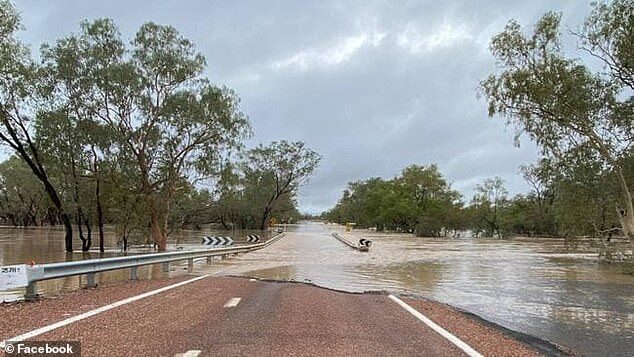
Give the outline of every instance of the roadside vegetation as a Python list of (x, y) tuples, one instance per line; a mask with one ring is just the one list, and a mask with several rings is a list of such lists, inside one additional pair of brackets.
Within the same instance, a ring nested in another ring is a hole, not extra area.
[[(593, 3), (591, 13), (577, 31), (569, 31), (561, 29), (560, 14), (546, 13), (529, 34), (515, 21), (509, 22), (504, 31), (492, 38), (490, 49), (500, 68), (480, 83), (480, 94), (487, 102), (490, 116), (496, 120), (503, 118), (516, 129), (516, 144), (521, 137), (528, 137), (540, 146), (543, 157), (538, 163), (520, 167), (520, 172), (533, 189), (527, 194), (509, 197), (501, 179), (491, 178), (478, 185), (475, 196), (466, 199), (450, 188), (434, 164), (426, 167), (409, 166), (401, 175), (389, 180), (375, 178), (350, 183), (336, 206), (322, 217), (337, 222), (354, 222), (361, 226), (400, 231), (409, 231), (425, 236), (456, 234), (464, 229), (483, 236), (529, 235), (610, 237), (615, 234), (634, 238), (634, 211), (631, 192), (634, 180), (634, 20), (634, 2), (630, 0), (617, 0), (609, 4)], [(571, 36), (578, 42), (580, 57), (568, 57), (562, 49), (562, 31)]]
[[(530, 192), (510, 197), (502, 179), (498, 177), (486, 179), (477, 186), (475, 194), (467, 198), (451, 188), (435, 165), (425, 166), (411, 165), (399, 175), (391, 179), (373, 178), (349, 183), (338, 203), (334, 208), (322, 214), (321, 219), (339, 223), (354, 222), (359, 227), (371, 227), (381, 231), (412, 232), (419, 236), (442, 236), (457, 237), (469, 230), (475, 237), (502, 237), (518, 235), (530, 236), (571, 237), (577, 236), (608, 237), (622, 235), (618, 214), (614, 208), (618, 200), (605, 188), (616, 184), (609, 174), (599, 176), (596, 170), (577, 171), (574, 176), (564, 176), (559, 168), (550, 166), (550, 161), (543, 161), (538, 165), (521, 167), (521, 173), (532, 188)], [(630, 159), (625, 171), (630, 180), (634, 179), (634, 161)]]
[(114, 23), (108, 19), (82, 22), (78, 32), (41, 47), (37, 61), (15, 35), (21, 28), (19, 16), (10, 1), (0, 0), (0, 142), (11, 156), (0, 165), (0, 222), (17, 226), (52, 225), (63, 224), (66, 234), (66, 251), (72, 251), (75, 231), (82, 244), (82, 250), (91, 249), (95, 235), (103, 252), (103, 231), (106, 224), (113, 225), (125, 248), (130, 238), (154, 243), (160, 251), (166, 249), (168, 235), (175, 229), (218, 223), (227, 228), (265, 229), (272, 218), (282, 220), (297, 216), (295, 197), (300, 184), (315, 172), (320, 156), (300, 142), (279, 141), (246, 150), (243, 142), (252, 134), (248, 118), (241, 110), (239, 98), (231, 89), (211, 83), (205, 76), (207, 59), (173, 27), (149, 23), (143, 24), (132, 39), (124, 39)]

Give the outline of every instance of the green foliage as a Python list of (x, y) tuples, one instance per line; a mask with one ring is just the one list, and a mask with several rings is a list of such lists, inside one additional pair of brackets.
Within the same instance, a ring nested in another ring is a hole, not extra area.
[(0, 219), (16, 226), (20, 226), (41, 225), (49, 219), (56, 220), (55, 211), (49, 211), (50, 203), (41, 185), (25, 163), (17, 157), (13, 156), (0, 164)]
[[(420, 236), (461, 236), (468, 233), (475, 237), (546, 236), (580, 236), (607, 237), (618, 233), (619, 221), (613, 206), (618, 199), (612, 192), (619, 185), (612, 172), (603, 173), (598, 159), (582, 155), (591, 153), (586, 151), (565, 162), (545, 159), (535, 165), (522, 167), (521, 172), (532, 189), (526, 194), (509, 197), (503, 181), (498, 177), (485, 179), (476, 189), (474, 196), (468, 205), (464, 206), (460, 200), (460, 194), (450, 188), (435, 165), (425, 166), (414, 165), (404, 169), (402, 175), (389, 180), (375, 178), (349, 183), (342, 196), (334, 208), (322, 214), (322, 218), (337, 223), (353, 222), (362, 227), (372, 227), (381, 230), (412, 232)], [(634, 180), (634, 155), (630, 154), (621, 162), (627, 182)]]
[[(593, 3), (593, 12), (587, 19), (580, 33), (574, 33), (580, 41), (583, 50), (603, 62), (608, 71), (594, 73), (578, 59), (566, 58), (560, 45), (560, 15), (549, 12), (541, 18), (530, 35), (525, 35), (519, 25), (514, 21), (509, 22), (504, 31), (492, 39), (490, 48), (502, 69), (500, 73), (491, 75), (481, 83), (480, 88), (488, 102), (489, 116), (503, 116), (518, 129), (516, 139), (524, 132), (541, 147), (546, 157), (565, 164), (571, 160), (586, 159), (592, 160), (571, 166), (572, 170), (590, 165), (596, 167), (595, 173), (601, 176), (612, 174), (619, 184), (604, 186), (611, 190), (606, 194), (620, 197), (614, 203), (622, 231), (627, 235), (634, 236), (634, 208), (630, 191), (631, 183), (625, 179), (621, 164), (630, 153), (634, 139), (634, 109), (632, 93), (634, 89), (634, 54), (632, 40), (634, 33), (634, 2), (630, 0), (617, 0), (610, 4)], [(603, 211), (605, 199), (577, 203), (596, 205), (599, 211)]]
[[(297, 216), (295, 198), (298, 188), (315, 169), (320, 157), (303, 144), (283, 141), (255, 148), (246, 154), (234, 176), (224, 169), (232, 154), (243, 149), (241, 142), (251, 134), (248, 118), (240, 109), (240, 100), (230, 88), (213, 85), (204, 75), (207, 61), (190, 40), (181, 35), (175, 28), (150, 22), (142, 25), (131, 41), (124, 39), (112, 19), (100, 19), (81, 22), (79, 31), (40, 47), (41, 63), (35, 63), (24, 45), (14, 35), (20, 28), (19, 16), (10, 1), (0, 0), (0, 141), (13, 149), (23, 162), (14, 157), (0, 165), (1, 194), (0, 219), (13, 225), (54, 224), (61, 218), (67, 229), (67, 250), (72, 251), (72, 224), (76, 224), (84, 251), (90, 249), (93, 224), (101, 228), (112, 223), (126, 246), (129, 240), (158, 243), (159, 249), (165, 249), (167, 236), (171, 231), (185, 227), (199, 227), (230, 215), (228, 226), (257, 227), (271, 216), (286, 219)], [(202, 188), (201, 182), (218, 183), (215, 192)]]
[[(142, 25), (128, 49), (111, 19), (100, 19), (93, 22), (82, 22), (80, 33), (57, 41), (54, 45), (43, 45), (42, 56), (47, 74), (45, 91), (51, 113), (42, 118), (41, 135), (45, 138), (47, 134), (62, 144), (47, 146), (63, 151), (65, 155), (50, 155), (70, 162), (71, 182), (77, 183), (75, 169), (84, 162), (93, 161), (95, 168), (108, 161), (126, 164), (125, 170), (136, 171), (135, 177), (139, 180), (133, 187), (137, 188), (149, 214), (152, 237), (161, 249), (165, 249), (168, 222), (171, 215), (170, 210), (177, 191), (183, 190), (188, 183), (184, 176), (211, 176), (215, 174), (224, 154), (238, 147), (248, 133), (248, 120), (239, 110), (238, 99), (231, 90), (210, 84), (202, 75), (206, 61), (202, 54), (197, 53), (193, 44), (172, 27), (148, 23)], [(93, 152), (92, 160), (81, 160), (83, 152)], [(52, 118), (58, 118), (65, 125), (51, 126)], [(80, 216), (81, 205), (76, 198), (75, 202)], [(63, 167), (61, 160), (56, 166)], [(109, 139), (99, 141), (104, 136)]]
[(487, 179), (480, 185), (476, 186), (476, 192), (472, 200), (471, 204), (474, 208), (476, 221), (475, 222), (476, 235), (482, 232), (485, 236), (490, 237), (495, 235), (502, 237), (501, 223), (500, 218), (502, 211), (507, 209), (509, 205), (508, 193), (501, 178), (496, 177), (492, 179)]
[(362, 227), (374, 227), (378, 230), (389, 230), (413, 232), (422, 236), (438, 236), (452, 230), (459, 229), (461, 224), (458, 213), (462, 205), (459, 193), (451, 189), (449, 184), (443, 178), (436, 165), (424, 166), (412, 165), (403, 170), (401, 175), (387, 181), (377, 178), (349, 183), (348, 187), (335, 207), (323, 215), (327, 219), (338, 223), (353, 222)]
[(237, 166), (227, 165), (222, 172), (222, 179), (219, 186), (220, 197), (216, 210), (218, 218), (225, 227), (254, 228), (265, 229), (272, 217), (279, 222), (287, 222), (295, 219), (300, 215), (297, 211), (295, 201), (298, 189), (314, 173), (321, 159), (317, 153), (309, 148), (302, 142), (294, 142), (281, 141), (273, 142), (267, 146), (261, 145), (245, 153), (241, 161)]

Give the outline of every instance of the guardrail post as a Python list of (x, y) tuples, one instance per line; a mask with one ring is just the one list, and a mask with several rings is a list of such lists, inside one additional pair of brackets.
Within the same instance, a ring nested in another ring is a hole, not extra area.
[(27, 285), (24, 297), (26, 301), (33, 301), (37, 299), (37, 291), (36, 282), (31, 282)]
[(163, 264), (162, 262), (163, 268), (163, 272), (169, 272), (169, 262), (164, 262)]
[(193, 258), (189, 258), (188, 261), (188, 273), (193, 273), (194, 269), (194, 260)]
[(87, 284), (85, 285), (89, 288), (92, 288), (96, 286), (95, 279), (95, 273), (88, 273), (86, 276), (87, 280)]
[(130, 279), (133, 280), (138, 280), (138, 266), (137, 268), (136, 266), (131, 268), (131, 272)]
[(212, 264), (213, 258), (212, 256), (208, 256), (207, 259), (207, 264)]

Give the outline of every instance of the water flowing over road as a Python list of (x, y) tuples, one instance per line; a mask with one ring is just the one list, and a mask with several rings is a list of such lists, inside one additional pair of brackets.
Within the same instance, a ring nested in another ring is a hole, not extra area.
[(329, 232), (342, 231), (341, 227), (316, 223), (293, 226), (287, 237), (269, 248), (223, 262), (223, 274), (250, 276), (265, 279), (307, 282), (330, 288), (355, 292), (380, 290), (423, 296), (461, 308), (505, 327), (565, 345), (586, 355), (628, 355), (634, 348), (634, 276), (620, 273), (615, 267), (599, 265), (596, 261), (596, 254), (589, 253), (582, 247), (566, 247), (562, 240), (549, 239), (485, 240), (434, 238), (417, 238), (407, 234), (384, 234), (373, 232), (356, 231), (352, 236), (370, 238), (374, 243), (369, 253), (354, 251), (330, 236)]
[[(622, 273), (618, 268), (596, 263), (596, 254), (586, 246), (571, 246), (558, 239), (515, 239), (509, 240), (430, 238), (417, 238), (407, 234), (385, 234), (367, 231), (356, 231), (347, 236), (351, 239), (370, 238), (374, 243), (368, 254), (353, 250), (330, 236), (331, 232), (344, 232), (339, 226), (308, 222), (288, 227), (288, 235), (268, 248), (206, 265), (202, 262), (196, 265), (196, 272), (254, 277), (262, 279), (305, 282), (328, 288), (347, 291), (381, 291), (425, 297), (455, 306), (511, 329), (562, 344), (585, 355), (628, 355), (634, 348), (634, 275)], [(46, 249), (60, 252), (63, 242), (53, 239), (37, 241), (37, 237), (22, 237), (21, 246), (12, 245), (8, 235), (0, 237), (0, 265), (18, 263)], [(74, 277), (40, 286), (47, 294), (60, 290), (59, 284), (66, 284), (66, 290), (80, 285), (79, 277)], [(165, 276), (160, 267), (147, 267), (143, 276), (147, 278)], [(183, 235), (183, 242), (194, 245), (202, 233), (193, 231)], [(129, 272), (112, 272), (106, 280), (126, 280)], [(186, 274), (186, 270), (175, 265), (170, 275)], [(88, 258), (80, 254), (74, 254), (77, 259)]]

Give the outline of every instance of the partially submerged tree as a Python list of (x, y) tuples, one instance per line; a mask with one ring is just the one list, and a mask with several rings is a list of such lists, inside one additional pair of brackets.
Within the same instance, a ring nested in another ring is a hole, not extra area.
[(13, 150), (26, 163), (43, 186), (51, 201), (58, 211), (61, 220), (65, 228), (65, 248), (67, 252), (73, 252), (72, 239), (72, 228), (70, 218), (45, 166), (38, 143), (34, 137), (34, 125), (38, 107), (37, 98), (40, 71), (38, 67), (34, 64), (26, 47), (15, 38), (15, 33), (20, 27), (19, 17), (9, 1), (0, 0), (0, 142)]
[(310, 149), (302, 142), (290, 142), (282, 140), (278, 142), (273, 142), (267, 146), (260, 145), (247, 153), (243, 169), (245, 176), (257, 181), (261, 186), (260, 190), (265, 199), (259, 225), (262, 230), (266, 228), (274, 208), (281, 198), (294, 197), (298, 189), (313, 173), (317, 167), (321, 158), (316, 152)]
[(504, 181), (498, 177), (490, 179), (486, 179), (483, 184), (477, 186), (475, 194), (471, 203), (475, 208), (477, 218), (484, 224), (482, 227), (485, 235), (490, 237), (497, 235), (500, 239), (503, 235), (501, 229), (500, 218), (501, 212), (506, 206), (508, 202), (508, 192), (504, 185)]
[(634, 100), (632, 93), (634, 80), (632, 76), (634, 59), (634, 3), (630, 0), (617, 0), (608, 5), (595, 3), (593, 12), (578, 35), (584, 50), (605, 62), (608, 73), (594, 73), (578, 60), (565, 57), (560, 44), (560, 16), (553, 13), (545, 14), (537, 24), (532, 35), (525, 35), (517, 22), (511, 21), (503, 32), (495, 36), (491, 43), (491, 50), (503, 69), (501, 73), (492, 75), (481, 83), (481, 90), (487, 99), (490, 116), (501, 115), (518, 128), (516, 140), (524, 133), (537, 142), (547, 156), (562, 160), (570, 155), (578, 155), (580, 150), (590, 150), (591, 156), (599, 158), (603, 171), (612, 172), (618, 183), (618, 188), (614, 193), (619, 197), (616, 207), (622, 230), (628, 237), (634, 237), (634, 210), (630, 186), (625, 177), (622, 166), (623, 158), (628, 155), (634, 142)]
[(40, 225), (44, 222), (51, 224), (56, 224), (56, 213), (49, 210), (50, 202), (41, 184), (38, 180), (32, 173), (30, 168), (25, 164), (23, 160), (15, 156), (11, 156), (8, 160), (0, 163), (0, 220), (7, 223), (17, 226), (27, 227), (33, 225)]
[[(132, 47), (128, 50), (111, 20), (100, 19), (91, 23), (83, 22), (80, 33), (58, 41), (54, 46), (44, 48), (48, 67), (55, 69), (54, 88), (64, 99), (57, 105), (69, 110), (75, 121), (91, 121), (94, 127), (103, 126), (112, 136), (111, 153), (134, 159), (126, 161), (138, 174), (138, 188), (148, 211), (150, 232), (160, 251), (166, 249), (171, 202), (185, 177), (197, 175), (212, 175), (216, 173), (218, 163), (225, 153), (238, 147), (249, 132), (248, 119), (239, 111), (239, 100), (231, 90), (210, 84), (203, 74), (206, 62), (203, 55), (196, 52), (193, 44), (172, 27), (149, 23), (142, 25), (132, 42)], [(103, 154), (95, 154), (94, 160), (105, 159)], [(106, 153), (106, 148), (96, 147)]]
[(341, 198), (335, 207), (323, 215), (327, 219), (340, 223), (353, 222), (362, 227), (374, 227), (378, 230), (387, 230), (413, 232), (420, 236), (439, 236), (464, 227), (460, 213), (462, 207), (461, 196), (457, 191), (453, 190), (441, 174), (436, 165), (432, 164), (427, 166), (411, 165), (404, 169), (401, 174), (390, 180), (384, 180), (380, 178), (374, 178), (349, 183)]

